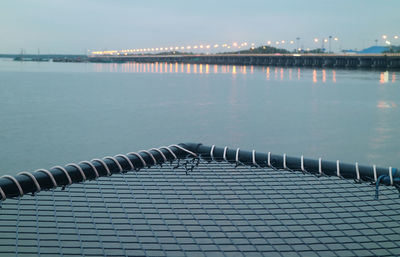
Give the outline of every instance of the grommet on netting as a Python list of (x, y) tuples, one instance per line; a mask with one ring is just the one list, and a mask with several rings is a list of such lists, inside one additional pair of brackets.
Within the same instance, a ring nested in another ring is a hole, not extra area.
[(119, 157), (125, 159), (128, 163), (130, 167), (129, 171), (130, 170), (134, 170), (135, 168), (132, 162), (131, 161), (126, 155), (122, 154), (119, 154), (114, 156), (115, 158)]
[(41, 188), (37, 180), (33, 175), (34, 174), (32, 174), (28, 172), (24, 171), (17, 174), (20, 175), (24, 175), (29, 177), (34, 182), (36, 189), (37, 189), (35, 193), (37, 193), (41, 191)]
[(175, 147), (191, 155), (193, 156), (191, 157), (197, 157), (199, 156), (195, 153), (176, 144), (174, 144), (167, 147)]
[(4, 175), (1, 177), (0, 178), (5, 178), (10, 180), (15, 184), (18, 189), (20, 195), (18, 196), (22, 197), (24, 194), (24, 193), (20, 184), (13, 176), (8, 175)]
[(301, 170), (303, 174), (304, 174), (308, 173), (304, 166), (304, 157), (302, 154), (300, 160), (301, 158)]
[[(45, 169), (39, 169), (33, 172), (40, 172), (44, 173), (49, 177), (53, 184), (53, 188), (57, 188), (58, 186), (58, 185), (52, 173)], [(72, 181), (68, 174), (67, 175), (67, 179), (68, 177), (71, 184), (72, 182)]]
[[(193, 171), (194, 167), (197, 167), (199, 163), (200, 159), (197, 154), (196, 154), (193, 152), (178, 145), (174, 144), (173, 145), (169, 145), (168, 148), (175, 147), (187, 153), (188, 154), (192, 155), (193, 159), (191, 161), (185, 161), (183, 165), (185, 169), (185, 173), (188, 174), (188, 172), (189, 172)], [(180, 159), (178, 159), (178, 163), (177, 164), (173, 169), (180, 167)], [(190, 169), (188, 166), (190, 164)]]
[(95, 174), (95, 178), (96, 180), (99, 176), (99, 174), (96, 168), (91, 162), (87, 161), (82, 161), (78, 164), (85, 164), (91, 167), (91, 168)]
[(283, 156), (283, 169), (287, 169), (286, 158), (286, 153), (284, 153)]
[(169, 148), (165, 146), (163, 146), (159, 148), (159, 150), (164, 149), (165, 149), (172, 155), (174, 159), (170, 161), (171, 165), (173, 161), (177, 159), (178, 159), (174, 152)]
[[(134, 155), (138, 157), (142, 163), (143, 167), (143, 168), (147, 167), (147, 163), (146, 162), (141, 155), (135, 152), (129, 152), (131, 153), (127, 153), (127, 155)], [(135, 169), (137, 170), (141, 169), (139, 168)]]
[[(66, 169), (60, 166), (55, 166), (50, 169), (57, 169), (62, 171), (65, 175), (68, 181), (68, 185), (71, 185), (72, 184), (72, 180), (69, 174), (66, 170)], [(53, 176), (50, 172), (49, 173)]]
[(228, 147), (226, 146), (224, 147), (223, 156), (223, 160), (227, 162), (228, 162), (226, 154), (227, 154), (227, 151)]
[(356, 162), (355, 165), (356, 176), (355, 183), (360, 183), (362, 182), (360, 177), (359, 166), (358, 162)]
[(106, 170), (107, 177), (108, 176), (112, 175), (111, 174), (111, 173), (107, 165), (103, 160), (96, 158), (97, 159), (92, 159), (91, 162), (94, 163), (92, 162), (97, 162), (101, 164), (102, 164), (102, 165)]
[(337, 173), (337, 177), (342, 178), (340, 172), (340, 164), (338, 159), (336, 162), (336, 167), (337, 171), (336, 169)]
[[(1, 187), (0, 188), (1, 201), (2, 201), (6, 200), (6, 195)], [(1, 205), (1, 202), (0, 203)]]
[[(389, 184), (392, 186), (394, 185), (394, 181), (393, 176), (396, 174), (397, 170), (398, 169), (394, 169), (391, 167), (389, 167), (388, 171), (388, 175), (386, 175), (384, 174), (379, 176), (376, 183), (375, 194), (375, 199), (379, 199), (379, 187), (382, 180), (388, 180)], [(399, 194), (400, 192), (399, 187), (397, 186), (395, 187), (399, 190)], [(399, 180), (400, 182), (400, 179), (398, 179)]]
[(74, 163), (70, 163), (66, 165), (66, 167), (70, 166), (75, 168), (79, 170), (80, 173), (82, 178), (82, 182), (86, 181), (87, 179), (86, 180), (86, 176), (85, 174), (80, 166)]
[(319, 176), (322, 176), (323, 175), (322, 166), (322, 158), (319, 158), (318, 161), (318, 166)]
[(256, 151), (254, 150), (252, 150), (252, 165), (256, 167), (260, 167), (256, 161)]
[[(157, 152), (162, 156), (163, 160), (163, 162), (166, 162), (167, 160), (166, 156), (164, 154), (161, 150), (154, 148), (152, 148), (148, 151), (152, 151), (152, 150)], [(162, 164), (161, 162), (160, 165)]]
[(271, 152), (268, 152), (267, 154), (267, 158), (266, 163), (268, 167), (276, 171), (277, 170), (279, 169), (275, 167), (274, 167), (271, 162)]
[(123, 171), (123, 168), (122, 167), (116, 158), (109, 156), (107, 156), (103, 158), (103, 160), (107, 159), (111, 160), (118, 166), (119, 172), (120, 173), (124, 172)]
[(154, 154), (152, 154), (148, 151), (144, 150), (140, 150), (142, 151), (139, 151), (139, 153), (143, 152), (144, 153), (151, 157), (152, 161), (153, 161), (153, 165), (157, 165), (157, 161), (153, 155)]
[(239, 160), (239, 158), (240, 148), (238, 148), (236, 149), (235, 158), (235, 168), (242, 164)]
[(212, 161), (216, 160), (214, 158), (214, 153), (215, 145), (213, 145), (211, 146), (210, 155), (211, 161)]

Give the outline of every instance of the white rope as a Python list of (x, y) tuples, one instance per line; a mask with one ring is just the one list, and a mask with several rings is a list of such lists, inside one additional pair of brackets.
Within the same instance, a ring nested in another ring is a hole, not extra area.
[(240, 148), (237, 148), (235, 158), (235, 162), (238, 163), (239, 163), (239, 156)]
[(224, 149), (223, 155), (223, 159), (228, 162), (227, 157), (226, 156), (228, 147), (226, 146)]
[(322, 158), (320, 158), (318, 159), (319, 165), (319, 174), (322, 175)]
[(87, 180), (86, 176), (84, 172), (80, 166), (74, 163), (70, 163), (65, 166), (67, 166), (76, 167), (74, 168), (78, 169), (81, 175), (83, 180), (82, 180), (83, 182)]
[(268, 166), (271, 167), (271, 152), (268, 152), (268, 153), (267, 157), (268, 155), (267, 162)]
[(190, 154), (195, 157), (197, 157), (197, 153), (196, 155), (195, 153), (184, 148), (178, 145), (174, 144), (175, 145), (171, 145), (167, 147), (175, 147)]
[(283, 168), (286, 169), (287, 169), (286, 158), (286, 153), (284, 153), (283, 156)]
[(376, 165), (373, 165), (374, 180), (376, 183), (377, 181), (377, 174)]
[(20, 175), (24, 175), (30, 177), (31, 179), (34, 183), (37, 190), (36, 189), (36, 193), (41, 191), (41, 188), (37, 180), (31, 173), (24, 171), (17, 174)]
[(87, 161), (82, 161), (78, 164), (86, 164), (90, 166), (94, 172), (95, 174), (95, 175), (96, 180), (99, 176), (99, 174), (96, 168), (91, 162)]
[(0, 178), (6, 178), (11, 180), (17, 187), (19, 191), (21, 197), (22, 197), (24, 193), (23, 192), (22, 188), (19, 182), (13, 177), (9, 175), (4, 175), (1, 177)]
[(108, 167), (104, 161), (100, 159), (92, 159), (91, 162), (97, 161), (98, 162), (102, 164), (106, 170), (107, 174), (108, 177), (109, 175), (110, 177), (111, 173)]
[(109, 156), (107, 156), (103, 158), (104, 159), (102, 160), (107, 159), (111, 160), (118, 166), (120, 174), (122, 171), (123, 173), (123, 169), (122, 167), (118, 161), (118, 160), (113, 157)]
[(155, 158), (150, 152), (145, 150), (140, 150), (142, 151), (138, 151), (140, 152), (138, 153), (143, 152), (149, 155), (151, 158), (153, 162), (153, 165), (156, 165), (157, 164), (157, 160)]
[[(39, 169), (34, 172), (42, 172), (49, 176), (52, 182), (54, 187), (53, 188), (59, 187), (58, 186), (58, 185), (52, 173), (45, 169)], [(69, 176), (67, 176), (69, 179), (70, 180)]]
[(71, 185), (72, 184), (72, 180), (68, 172), (63, 167), (59, 166), (55, 166), (50, 169), (58, 169), (62, 171), (66, 176), (69, 182), (68, 185)]
[(214, 161), (214, 151), (215, 145), (212, 145), (210, 152), (210, 156), (212, 161)]
[(305, 156), (301, 155), (301, 169), (304, 173), (305, 172), (304, 163), (304, 157)]
[(392, 167), (389, 167), (389, 173), (390, 181), (390, 185), (393, 185), (393, 180)]
[(138, 157), (141, 161), (143, 165), (144, 168), (145, 166), (146, 168), (147, 164), (140, 154), (139, 154), (135, 152), (131, 152), (126, 155), (134, 155)]
[(257, 162), (256, 161), (256, 151), (254, 150), (252, 150), (252, 159), (253, 165), (258, 166)]
[(150, 149), (149, 151), (153, 150), (158, 152), (162, 157), (165, 163), (167, 160), (166, 156), (162, 153), (163, 152), (158, 149), (154, 148)]
[(355, 165), (356, 169), (357, 180), (360, 180), (360, 177), (359, 166), (358, 162), (355, 163), (356, 167)]
[(130, 159), (125, 155), (121, 154), (119, 154), (115, 156), (115, 158), (118, 157), (120, 157), (126, 160), (130, 166), (130, 170), (134, 170), (135, 167), (134, 166)]
[(173, 151), (167, 147), (165, 146), (158, 148), (161, 150), (162, 149), (166, 149), (174, 158), (175, 161), (177, 158), (177, 157)]
[(0, 194), (2, 198), (1, 200), (3, 201), (6, 200), (6, 195), (0, 186)]

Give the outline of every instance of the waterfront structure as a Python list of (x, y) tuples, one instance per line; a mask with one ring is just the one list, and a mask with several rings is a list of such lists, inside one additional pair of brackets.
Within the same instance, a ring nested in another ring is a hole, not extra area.
[(212, 55), (126, 55), (118, 56), (106, 55), (98, 56), (100, 55), (89, 56), (87, 61), (94, 62), (157, 62), (182, 63), (224, 64), (247, 65), (257, 65), (280, 66), (289, 67), (293, 66), (300, 67), (343, 68), (347, 68), (400, 69), (400, 54), (365, 54), (349, 55), (343, 54), (339, 55), (327, 54), (239, 54), (216, 54)]

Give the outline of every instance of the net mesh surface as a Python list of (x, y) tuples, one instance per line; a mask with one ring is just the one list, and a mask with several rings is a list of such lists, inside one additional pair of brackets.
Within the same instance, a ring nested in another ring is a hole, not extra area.
[(308, 256), (400, 256), (400, 202), (396, 189), (381, 186), (379, 200), (374, 199), (374, 187), (367, 184), (356, 184), (352, 181), (329, 177), (317, 177), (296, 172), (241, 166), (235, 168), (233, 164), (201, 161), (199, 166), (187, 173), (183, 166), (174, 169), (176, 163), (101, 178), (95, 181), (72, 185), (64, 190), (59, 189), (38, 193), (35, 197), (28, 196), (18, 199), (8, 199), (0, 205), (0, 253), (7, 256), (103, 256)]

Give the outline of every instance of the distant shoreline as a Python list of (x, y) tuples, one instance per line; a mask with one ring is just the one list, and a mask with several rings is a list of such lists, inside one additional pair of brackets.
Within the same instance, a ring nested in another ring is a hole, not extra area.
[[(69, 58), (82, 57), (86, 57), (86, 55), (70, 54), (39, 54), (41, 55), (33, 54), (24, 54), (23, 57), (26, 58), (37, 58), (38, 56), (41, 58), (50, 58), (48, 59), (59, 58), (67, 57)], [(20, 57), (23, 55), (19, 54), (0, 54), (0, 58), (13, 58)]]

